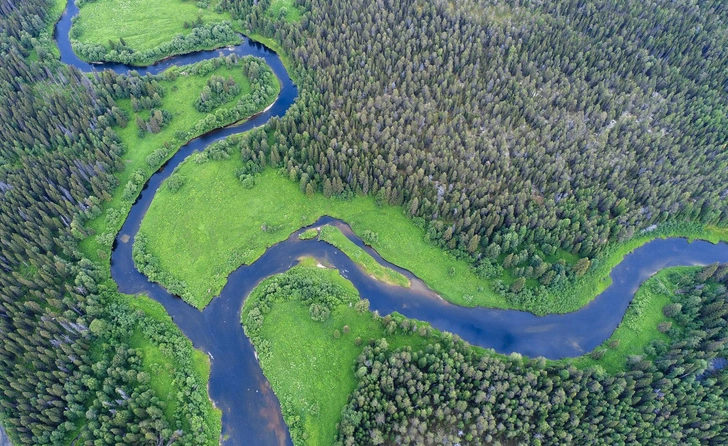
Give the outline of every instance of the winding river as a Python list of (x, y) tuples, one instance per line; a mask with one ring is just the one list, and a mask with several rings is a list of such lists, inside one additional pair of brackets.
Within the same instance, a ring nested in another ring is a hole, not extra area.
[[(385, 285), (363, 274), (348, 257), (330, 245), (312, 240), (298, 240), (299, 231), (272, 247), (252, 265), (242, 266), (232, 273), (220, 296), (201, 312), (168, 293), (136, 270), (131, 257), (132, 245), (141, 222), (159, 186), (186, 157), (215, 141), (265, 124), (270, 118), (283, 115), (296, 99), (297, 91), (279, 57), (269, 49), (246, 38), (243, 43), (235, 47), (176, 56), (146, 68), (136, 68), (114, 63), (92, 64), (81, 61), (72, 51), (69, 39), (71, 20), (79, 11), (73, 0), (69, 0), (67, 9), (56, 27), (56, 38), (63, 62), (85, 71), (111, 69), (119, 73), (135, 70), (141, 74), (161, 72), (172, 65), (184, 65), (227, 54), (250, 55), (265, 59), (281, 82), (281, 93), (271, 107), (242, 124), (213, 131), (186, 144), (148, 182), (117, 236), (112, 257), (111, 274), (122, 293), (145, 293), (163, 305), (178, 326), (197, 348), (209, 354), (212, 364), (209, 385), (210, 397), (223, 413), (223, 443), (227, 445), (249, 444), (285, 445), (291, 442), (278, 402), (256, 360), (253, 347), (242, 331), (239, 314), (244, 299), (259, 282), (268, 276), (288, 270), (302, 256), (311, 256), (328, 261), (342, 272), (371, 303), (371, 309), (386, 315), (396, 310), (408, 317), (430, 322), (435, 328), (452, 332), (471, 343), (503, 353), (517, 352), (529, 356), (552, 358), (573, 357), (588, 352), (603, 342), (616, 328), (639, 285), (652, 274), (667, 266), (707, 264), (718, 261), (728, 263), (728, 246), (699, 241), (690, 243), (683, 239), (654, 240), (629, 254), (611, 273), (613, 284), (590, 304), (574, 313), (541, 317), (518, 311), (458, 307), (441, 299), (410, 273), (386, 262), (375, 251), (365, 247), (379, 262), (403, 273), (412, 280), (413, 286), (407, 289)], [(345, 223), (328, 217), (323, 217), (313, 225), (330, 224), (338, 225), (351, 240), (364, 246)]]

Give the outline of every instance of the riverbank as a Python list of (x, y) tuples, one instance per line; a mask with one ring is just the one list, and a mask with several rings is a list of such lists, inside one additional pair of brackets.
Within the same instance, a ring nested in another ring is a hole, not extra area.
[(159, 0), (152, 3), (142, 0), (108, 0), (101, 2), (75, 0), (79, 13), (70, 30), (70, 35), (75, 52), (83, 59), (89, 62), (108, 61), (140, 66), (145, 66), (175, 55), (239, 44), (240, 38), (233, 26), (230, 13), (219, 10), (218, 1), (193, 3), (181, 0)]
[[(393, 349), (408, 346), (417, 350), (422, 349), (436, 338), (426, 323), (413, 322), (414, 329), (406, 322), (408, 329), (403, 332), (393, 317), (380, 318), (367, 310), (368, 302), (361, 301), (357, 290), (335, 270), (318, 268), (315, 261), (304, 260), (301, 265), (283, 274), (265, 279), (245, 300), (241, 320), (256, 349), (261, 366), (281, 402), (282, 411), (295, 445), (323, 446), (333, 444), (337, 424), (350, 393), (356, 388), (357, 378), (352, 366), (365, 346), (384, 343)], [(323, 315), (313, 313), (313, 307), (322, 308)]]
[[(114, 127), (115, 131), (126, 148), (123, 158), (125, 169), (116, 174), (120, 185), (103, 205), (103, 213), (85, 225), (95, 236), (85, 238), (80, 244), (81, 251), (90, 258), (107, 263), (110, 257), (112, 242), (132, 204), (148, 178), (171, 158), (180, 148), (191, 140), (216, 128), (220, 128), (237, 122), (257, 113), (270, 105), (280, 90), (280, 83), (267, 66), (261, 63), (260, 79), (250, 80), (243, 72), (244, 66), (250, 63), (245, 59), (232, 63), (223, 60), (218, 68), (210, 60), (183, 67), (173, 67), (155, 77), (165, 93), (158, 108), (166, 110), (172, 115), (171, 123), (156, 133), (140, 133), (134, 118), (149, 119), (150, 112), (146, 110), (135, 111), (131, 98), (116, 101), (118, 107), (131, 118), (125, 127)], [(199, 111), (193, 105), (213, 75), (233, 79), (240, 87), (240, 93), (216, 109), (212, 114)], [(260, 102), (252, 111), (240, 112), (240, 106), (247, 110), (247, 104), (255, 96)], [(209, 68), (201, 68), (211, 64)]]
[(161, 190), (154, 199), (139, 231), (148, 239), (148, 253), (158, 259), (160, 267), (174, 278), (185, 281), (192, 294), (204, 302), (219, 294), (229, 274), (241, 264), (251, 264), (269, 247), (283, 240), (299, 228), (311, 224), (322, 215), (329, 215), (347, 222), (358, 236), (363, 237), (365, 233), (376, 234), (371, 246), (388, 261), (413, 273), (446, 300), (466, 307), (515, 308), (541, 315), (573, 312), (590, 302), (610, 284), (609, 272), (630, 252), (656, 238), (675, 237), (698, 237), (718, 241), (724, 237), (712, 228), (706, 229), (688, 225), (667, 225), (609, 248), (603, 257), (591, 262), (592, 266), (585, 275), (569, 285), (553, 289), (534, 301), (515, 302), (493, 290), (497, 280), (507, 281), (508, 277), (485, 279), (477, 275), (469, 262), (457, 259), (428, 241), (425, 231), (404, 215), (400, 208), (385, 205), (378, 207), (372, 197), (358, 197), (349, 200), (329, 199), (318, 193), (309, 195), (302, 193), (299, 186), (270, 169), (258, 175), (252, 188), (244, 188), (234, 173), (243, 166), (241, 159), (234, 159), (197, 165), (188, 161), (178, 168), (189, 180), (178, 195)]
[[(281, 401), (283, 413), (296, 445), (332, 445), (335, 439), (347, 396), (365, 381), (369, 368), (352, 367), (367, 346), (376, 348), (375, 355), (409, 347), (413, 353), (427, 349), (431, 353), (439, 351), (437, 344), (447, 343), (456, 338), (432, 329), (428, 324), (394, 315), (382, 318), (365, 310), (370, 302), (360, 300), (358, 291), (335, 270), (321, 270), (314, 259), (303, 258), (300, 265), (284, 273), (267, 278), (251, 292), (244, 304), (241, 320), (256, 349), (263, 370)], [(572, 366), (599, 377), (619, 377), (634, 364), (641, 363), (643, 369), (651, 364), (671, 342), (679, 341), (689, 321), (700, 316), (691, 311), (677, 318), (680, 306), (674, 302), (686, 301), (686, 294), (693, 288), (697, 271), (710, 271), (710, 267), (678, 267), (664, 269), (642, 284), (620, 325), (601, 347), (584, 356), (556, 361), (535, 361), (516, 354), (505, 356), (464, 344), (460, 347), (478, 357), (505, 364), (519, 365), (527, 369), (535, 366), (548, 371), (549, 376), (581, 376)], [(675, 318), (666, 316), (669, 307), (676, 307)], [(367, 404), (360, 401), (354, 406), (361, 407)]]
[(2, 426), (0, 426), (0, 446), (12, 446), (12, 443), (11, 443), (9, 438), (5, 432)]
[(644, 353), (647, 347), (655, 341), (667, 341), (668, 337), (665, 333), (672, 327), (673, 320), (663, 313), (663, 308), (671, 303), (681, 284), (698, 271), (701, 267), (674, 267), (661, 270), (641, 284), (634, 296), (620, 324), (609, 338), (591, 352), (579, 357), (562, 361), (582, 369), (597, 366), (602, 367), (606, 372), (613, 373), (625, 370), (627, 359), (631, 357), (644, 356), (652, 358)]
[[(126, 114), (129, 124), (115, 128), (127, 150), (124, 161), (125, 169), (117, 175), (120, 185), (104, 205), (101, 215), (86, 224), (84, 230), (93, 234), (81, 243), (83, 253), (109, 268), (111, 243), (148, 179), (164, 164), (175, 157), (199, 135), (225, 135), (247, 126), (247, 116), (256, 116), (253, 122), (265, 121), (276, 112), (270, 104), (276, 103), (282, 82), (265, 61), (276, 57), (266, 49), (245, 44), (238, 47), (181, 56), (154, 67), (135, 70), (143, 75), (158, 73), (155, 78), (160, 88), (161, 102), (155, 106), (172, 114), (172, 120), (157, 133), (147, 132), (142, 137), (136, 118), (149, 122), (153, 112), (144, 106), (137, 110), (131, 99), (122, 99), (115, 102), (121, 114)], [(118, 295), (111, 299), (110, 305), (128, 305), (130, 313), (146, 314), (147, 319), (156, 321), (129, 333), (128, 344), (142, 353), (142, 368), (150, 375), (149, 385), (164, 406), (164, 417), (170, 425), (188, 432), (197, 432), (198, 440), (207, 439), (207, 444), (218, 444), (221, 430), (221, 411), (213, 407), (205, 386), (210, 373), (210, 357), (193, 347), (159, 304), (142, 295), (133, 297)], [(234, 97), (227, 97), (207, 113), (195, 109), (194, 104), (213, 76), (233, 81), (241, 91)], [(92, 70), (110, 68), (119, 73), (125, 73), (125, 68), (114, 65), (91, 65), (80, 63), (70, 51), (70, 45), (60, 43), (65, 60), (83, 70)], [(259, 56), (255, 80), (242, 73), (247, 60), (233, 61), (247, 55)], [(264, 102), (242, 115), (238, 112), (248, 107), (242, 101), (252, 98)], [(205, 68), (221, 53), (233, 56), (211, 69)], [(149, 331), (154, 326), (167, 331), (164, 341)], [(56, 25), (67, 30), (72, 17), (66, 15)], [(296, 94), (295, 89), (283, 101), (282, 107), (286, 109)], [(162, 72), (162, 67), (172, 65), (179, 58), (184, 66), (170, 68)], [(172, 339), (178, 344), (172, 353), (167, 348)], [(231, 128), (209, 132), (233, 124)], [(283, 71), (283, 80), (290, 84)], [(267, 75), (268, 81), (259, 82)], [(82, 426), (78, 426), (76, 432), (81, 432)]]

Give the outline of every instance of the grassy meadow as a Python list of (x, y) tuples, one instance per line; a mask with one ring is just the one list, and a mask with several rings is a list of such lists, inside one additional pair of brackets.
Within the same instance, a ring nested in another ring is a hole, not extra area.
[(272, 0), (270, 5), (266, 13), (270, 17), (275, 19), (280, 18), (284, 18), (287, 22), (292, 23), (300, 20), (302, 13), (296, 5), (294, 0)]
[(368, 275), (377, 280), (387, 284), (403, 287), (409, 287), (410, 283), (409, 279), (403, 275), (389, 268), (385, 267), (380, 264), (370, 255), (363, 249), (355, 244), (344, 235), (339, 228), (330, 225), (326, 225), (320, 229), (319, 239), (328, 243), (336, 247), (351, 259), (360, 268)]
[(413, 224), (398, 208), (389, 206), (377, 207), (371, 197), (358, 197), (352, 200), (329, 199), (318, 193), (309, 198), (301, 192), (297, 184), (269, 169), (257, 176), (256, 185), (251, 189), (245, 189), (234, 173), (243, 164), (237, 157), (226, 161), (212, 161), (202, 164), (187, 161), (178, 167), (178, 173), (186, 178), (185, 184), (176, 193), (162, 188), (155, 197), (139, 229), (148, 238), (147, 251), (159, 259), (161, 267), (177, 279), (184, 280), (192, 294), (208, 302), (221, 291), (229, 274), (241, 264), (250, 264), (262, 255), (268, 247), (285, 239), (300, 227), (312, 224), (322, 215), (330, 215), (347, 222), (359, 236), (367, 229), (379, 235), (373, 247), (387, 260), (413, 272), (444, 297), (461, 305), (473, 306), (508, 307), (505, 299), (491, 290), (487, 281), (477, 277), (466, 261), (457, 259), (424, 240), (424, 231)]
[(219, 13), (215, 11), (216, 0), (209, 2), (209, 7), (200, 9), (194, 0), (96, 0), (82, 3), (79, 14), (72, 28), (72, 35), (77, 35), (80, 42), (90, 44), (100, 44), (108, 47), (110, 40), (117, 44), (122, 38), (130, 48), (139, 51), (151, 50), (163, 43), (171, 41), (178, 34), (190, 34), (191, 27), (185, 28), (184, 23), (192, 23), (200, 18), (204, 24), (208, 24), (232, 19), (229, 13)]

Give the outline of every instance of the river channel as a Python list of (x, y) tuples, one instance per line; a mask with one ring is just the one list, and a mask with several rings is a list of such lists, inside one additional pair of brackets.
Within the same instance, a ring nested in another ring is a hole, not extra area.
[[(714, 262), (728, 262), (728, 245), (698, 241), (690, 243), (683, 239), (654, 240), (629, 254), (611, 273), (613, 285), (582, 309), (573, 313), (540, 317), (521, 311), (458, 307), (441, 299), (412, 274), (386, 262), (375, 251), (365, 247), (379, 262), (403, 273), (412, 280), (413, 286), (408, 289), (385, 285), (364, 274), (339, 250), (323, 242), (298, 240), (298, 230), (286, 240), (268, 249), (264, 255), (251, 265), (240, 267), (230, 275), (224, 291), (201, 312), (168, 293), (158, 284), (149, 282), (134, 266), (131, 255), (132, 245), (143, 218), (159, 186), (186, 157), (225, 137), (263, 125), (271, 118), (284, 115), (297, 96), (297, 90), (276, 53), (246, 38), (239, 46), (176, 56), (149, 67), (141, 68), (112, 63), (90, 64), (82, 61), (73, 53), (69, 39), (71, 20), (79, 11), (73, 0), (69, 0), (67, 9), (56, 27), (55, 35), (63, 62), (86, 72), (109, 69), (121, 74), (134, 70), (143, 75), (160, 73), (170, 66), (181, 66), (227, 54), (248, 55), (264, 58), (281, 82), (281, 93), (271, 107), (242, 124), (213, 131), (186, 144), (148, 182), (116, 238), (112, 259), (111, 273), (121, 292), (131, 294), (144, 293), (162, 304), (178, 326), (196, 347), (211, 357), (210, 397), (223, 413), (223, 444), (287, 445), (292, 443), (282, 418), (279, 404), (257, 362), (252, 345), (244, 334), (240, 322), (240, 309), (245, 298), (263, 278), (289, 270), (301, 256), (312, 256), (326, 261), (341, 271), (371, 303), (371, 308), (383, 315), (396, 311), (408, 317), (430, 322), (434, 328), (454, 333), (470, 343), (504, 353), (517, 352), (527, 356), (541, 356), (552, 359), (577, 356), (589, 352), (608, 338), (620, 322), (636, 290), (643, 281), (662, 268), (680, 265), (702, 265)], [(328, 217), (323, 217), (313, 225), (332, 224), (339, 226), (350, 239), (364, 246), (345, 223)]]

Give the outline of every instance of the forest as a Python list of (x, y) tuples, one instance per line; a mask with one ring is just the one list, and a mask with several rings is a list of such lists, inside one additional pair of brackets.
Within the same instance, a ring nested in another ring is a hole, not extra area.
[(0, 419), (14, 444), (67, 444), (73, 441), (89, 444), (152, 444), (174, 442), (181, 444), (211, 444), (221, 430), (205, 391), (207, 363), (158, 307), (119, 295), (102, 266), (87, 259), (79, 249), (79, 241), (90, 234), (83, 224), (102, 212), (101, 205), (119, 185), (115, 174), (125, 168), (120, 158), (125, 149), (110, 126), (124, 119), (113, 98), (94, 80), (54, 60), (48, 34), (57, 17), (47, 15), (53, 5), (39, 0), (0, 4), (0, 46), (4, 57), (0, 69), (0, 120), (4, 137), (0, 143), (0, 196), (3, 240), (0, 255), (0, 389)]
[[(235, 42), (240, 28), (274, 41), (286, 56), (301, 94), (292, 108), (236, 149), (244, 163), (253, 159), (282, 171), (303, 190), (346, 201), (362, 194), (398, 208), (425, 232), (427, 241), (471, 265), (474, 272), (489, 278), (511, 275), (496, 288), (517, 308), (544, 301), (595, 269), (613, 246), (673, 228), (681, 235), (726, 227), (726, 61), (728, 5), (719, 1), (619, 1), (439, 0), (319, 1), (221, 0), (217, 7), (232, 18), (231, 23), (189, 23), (186, 35), (143, 52), (130, 49), (121, 39), (73, 46), (82, 58), (144, 64), (173, 54)], [(265, 102), (260, 96), (232, 115), (180, 131), (163, 151), (143, 155), (141, 171), (127, 168), (124, 128), (148, 140), (176, 124), (165, 111), (162, 79), (118, 76), (108, 71), (91, 77), (58, 62), (52, 36), (60, 2), (48, 0), (0, 1), (0, 308), (0, 421), (14, 444), (216, 444), (222, 423), (205, 390), (209, 366), (159, 306), (145, 298), (120, 295), (109, 278), (108, 257), (114, 232), (128, 208), (122, 206), (115, 217), (105, 211), (114, 200), (132, 203), (146, 180), (183, 140), (253, 112)], [(357, 386), (339, 417), (336, 444), (528, 443), (728, 444), (726, 409), (726, 267), (715, 265), (696, 271), (662, 311), (674, 322), (663, 327), (668, 339), (651, 343), (644, 354), (628, 357), (622, 373), (484, 353), (446, 334), (422, 348), (390, 348), (384, 341), (365, 342), (355, 364)], [(189, 102), (200, 113), (215, 109), (236, 95), (236, 79), (211, 77)], [(389, 318), (386, 323), (395, 331), (403, 325)], [(325, 307), (309, 311), (323, 319)]]
[(724, 444), (728, 439), (725, 401), (728, 384), (726, 372), (726, 315), (728, 311), (726, 288), (727, 265), (713, 265), (693, 273), (689, 279), (682, 282), (671, 303), (662, 308), (664, 313), (674, 319), (666, 329), (668, 341), (655, 341), (640, 355), (629, 356), (625, 372), (607, 374), (598, 368), (581, 370), (569, 365), (548, 363), (539, 359), (527, 359), (514, 355), (502, 357), (479, 353), (458, 339), (445, 335), (422, 350), (386, 348), (380, 342), (367, 346), (357, 358), (358, 385), (343, 412), (336, 445), (375, 444), (554, 444)]
[[(322, 193), (345, 197), (356, 194), (371, 194), (386, 202), (404, 207), (437, 244), (489, 271), (493, 263), (508, 267), (523, 286), (504, 290), (518, 306), (541, 295), (558, 293), (610, 245), (674, 222), (725, 225), (725, 177), (726, 106), (723, 70), (726, 62), (725, 4), (721, 2), (606, 2), (463, 1), (454, 3), (399, 0), (375, 2), (353, 1), (332, 5), (310, 1), (300, 3), (309, 13), (297, 27), (264, 15), (265, 1), (250, 9), (250, 2), (230, 0), (227, 6), (248, 21), (247, 27), (275, 37), (305, 71), (298, 77), (302, 93), (297, 106), (272, 126), (271, 158)], [(561, 250), (589, 259), (575, 269), (558, 261)]]

